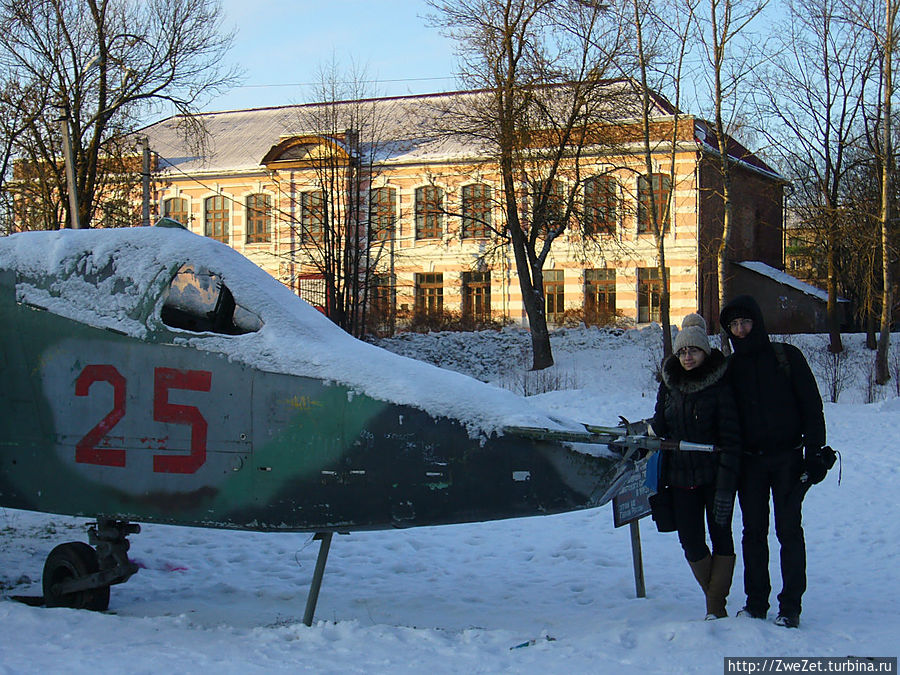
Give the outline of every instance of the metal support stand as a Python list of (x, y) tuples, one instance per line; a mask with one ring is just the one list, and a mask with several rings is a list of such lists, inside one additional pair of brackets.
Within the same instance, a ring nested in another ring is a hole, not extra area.
[(642, 561), (639, 525), (639, 521), (637, 518), (629, 523), (631, 538), (633, 562), (636, 593), (636, 597), (643, 599), (646, 595)]
[(320, 540), (320, 547), (307, 601), (303, 622), (307, 626), (311, 626), (323, 577), (331, 542), (333, 536), (333, 532), (315, 533), (314, 540)]

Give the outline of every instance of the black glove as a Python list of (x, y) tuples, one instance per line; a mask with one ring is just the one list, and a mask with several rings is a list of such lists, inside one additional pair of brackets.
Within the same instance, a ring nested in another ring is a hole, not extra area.
[(812, 449), (807, 447), (805, 454), (804, 470), (811, 484), (819, 484), (825, 477), (829, 468), (821, 448)]
[(727, 527), (732, 521), (735, 494), (731, 491), (721, 489), (717, 489), (715, 492), (713, 507), (713, 518), (715, 523), (722, 527)]

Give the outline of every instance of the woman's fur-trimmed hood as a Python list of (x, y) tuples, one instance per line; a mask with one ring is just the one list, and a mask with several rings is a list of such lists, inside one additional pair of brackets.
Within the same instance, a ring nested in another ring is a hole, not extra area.
[(727, 368), (727, 360), (720, 350), (714, 348), (701, 365), (690, 371), (684, 370), (677, 356), (673, 354), (664, 362), (662, 370), (662, 381), (669, 389), (676, 389), (686, 394), (700, 391), (720, 381), (724, 375)]

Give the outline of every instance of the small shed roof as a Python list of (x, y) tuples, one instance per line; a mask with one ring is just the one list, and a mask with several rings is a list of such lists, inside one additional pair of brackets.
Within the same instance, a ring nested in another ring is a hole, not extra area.
[[(828, 300), (828, 292), (800, 280), (790, 275), (785, 272), (760, 261), (743, 261), (735, 263), (739, 266), (767, 277), (779, 283), (793, 288), (824, 302)], [(838, 298), (838, 302), (847, 303), (849, 300), (842, 298)]]

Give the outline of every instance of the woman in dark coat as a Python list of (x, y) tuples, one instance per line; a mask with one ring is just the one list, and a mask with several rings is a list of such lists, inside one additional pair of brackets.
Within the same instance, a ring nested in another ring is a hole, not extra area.
[[(731, 389), (723, 378), (728, 364), (719, 349), (710, 349), (705, 320), (696, 313), (686, 316), (674, 343), (675, 353), (664, 361), (652, 426), (653, 432), (661, 438), (715, 445), (717, 449), (714, 453), (673, 450), (662, 450), (660, 484), (671, 489), (676, 529), (687, 560), (706, 597), (707, 620), (728, 616), (725, 607), (731, 584), (735, 560), (731, 523), (740, 462), (740, 434), (737, 410)], [(705, 520), (708, 525), (712, 553), (707, 545)]]

